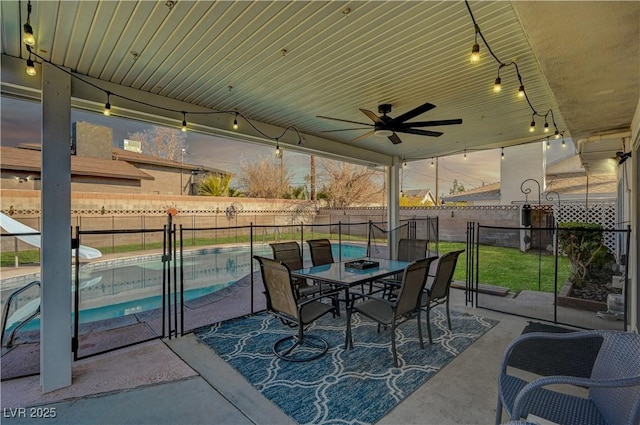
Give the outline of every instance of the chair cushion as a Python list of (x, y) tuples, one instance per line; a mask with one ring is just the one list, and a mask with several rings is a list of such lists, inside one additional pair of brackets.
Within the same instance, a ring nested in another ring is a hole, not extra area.
[(387, 303), (381, 302), (374, 298), (370, 298), (360, 303), (354, 304), (354, 310), (383, 323), (391, 324), (393, 320), (393, 310)]
[[(539, 388), (530, 393), (522, 413), (526, 415), (530, 413), (556, 423), (566, 425), (608, 425), (593, 402), (588, 399)], [(502, 375), (499, 384), (499, 395), (509, 416), (511, 416), (515, 399), (520, 391), (529, 382), (510, 375)]]
[(321, 316), (333, 309), (333, 305), (324, 303), (318, 301), (314, 301), (304, 305), (301, 310), (301, 320), (303, 324), (307, 324), (312, 322)]

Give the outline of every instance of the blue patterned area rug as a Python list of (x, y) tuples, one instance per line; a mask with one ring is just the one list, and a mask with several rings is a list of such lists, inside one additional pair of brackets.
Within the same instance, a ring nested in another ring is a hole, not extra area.
[(204, 327), (195, 331), (195, 335), (238, 371), (266, 397), (297, 422), (301, 424), (370, 424), (375, 423), (498, 322), (478, 316), (451, 311), (453, 332), (448, 330), (445, 309), (437, 308), (432, 311), (433, 344), (429, 345), (424, 314), (422, 318), (425, 348), (420, 350), (416, 322), (412, 320), (400, 325), (396, 331), (399, 368), (394, 367), (390, 344), (390, 330), (377, 331), (377, 325), (358, 315), (352, 318), (354, 349), (344, 350), (346, 316), (333, 318), (329, 314), (310, 326), (306, 332), (324, 338), (330, 345), (326, 355), (314, 361), (299, 363), (286, 362), (276, 357), (272, 351), (273, 344), (280, 338), (294, 334), (296, 330), (283, 325), (279, 320), (265, 313), (240, 318)]

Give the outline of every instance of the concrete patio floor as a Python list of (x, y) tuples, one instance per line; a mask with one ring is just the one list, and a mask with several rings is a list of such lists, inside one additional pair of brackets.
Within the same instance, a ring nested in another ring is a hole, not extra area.
[[(249, 384), (233, 369), (191, 334), (183, 337), (147, 343), (82, 360), (74, 364), (74, 385), (48, 394), (40, 395), (38, 375), (2, 382), (3, 424), (22, 424), (38, 422), (53, 424), (285, 424), (294, 422)], [(496, 405), (497, 378), (503, 350), (512, 339), (519, 335), (527, 323), (527, 319), (465, 306), (463, 290), (452, 290), (452, 309), (495, 319), (501, 321), (377, 423), (381, 425), (402, 424), (485, 424), (494, 422)], [(25, 410), (26, 417), (16, 417), (16, 411), (9, 408), (34, 406), (55, 408), (56, 418), (37, 419), (29, 417), (30, 409)]]

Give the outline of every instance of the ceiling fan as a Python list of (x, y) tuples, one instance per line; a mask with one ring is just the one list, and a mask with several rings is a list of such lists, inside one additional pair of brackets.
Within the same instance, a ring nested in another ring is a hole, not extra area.
[(461, 124), (463, 119), (438, 120), (415, 122), (406, 122), (409, 120), (436, 107), (428, 102), (394, 118), (388, 116), (392, 109), (392, 104), (382, 104), (378, 106), (378, 112), (383, 115), (379, 116), (370, 111), (363, 108), (359, 110), (374, 122), (372, 124), (322, 116), (317, 116), (317, 118), (325, 119), (361, 125), (366, 127), (322, 131), (322, 133), (365, 129), (373, 127), (370, 131), (352, 140), (353, 143), (373, 135), (380, 137), (387, 137), (394, 144), (403, 143), (396, 133), (404, 133), (435, 137), (442, 136), (442, 132), (417, 129), (420, 127), (426, 127)]

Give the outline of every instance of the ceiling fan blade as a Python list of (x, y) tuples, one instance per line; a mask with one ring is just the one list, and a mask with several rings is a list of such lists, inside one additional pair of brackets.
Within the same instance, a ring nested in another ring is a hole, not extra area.
[(359, 136), (351, 141), (352, 142), (356, 142), (364, 139), (374, 134), (374, 130), (372, 130), (368, 132), (360, 136)]
[(396, 127), (401, 128), (424, 127), (449, 125), (462, 124), (462, 119), (450, 119), (448, 120), (435, 120), (431, 121), (413, 122), (407, 122), (400, 124), (396, 125)]
[(401, 139), (397, 136), (395, 132), (390, 136), (387, 138), (394, 144), (398, 144), (402, 143)]
[(383, 122), (376, 114), (371, 111), (363, 109), (360, 109), (360, 111), (366, 115), (375, 123), (382, 124)]
[(368, 127), (361, 127), (359, 128), (354, 128), (342, 129), (330, 130), (320, 131), (317, 133), (323, 133), (338, 132), (344, 131), (363, 130), (367, 130), (370, 128)]
[(436, 106), (428, 102), (411, 110), (395, 118), (388, 123), (390, 125), (394, 125), (402, 123), (432, 109), (436, 107)]
[(424, 130), (414, 129), (410, 128), (407, 128), (403, 129), (395, 129), (396, 133), (397, 132), (412, 134), (421, 135), (425, 136), (438, 137), (444, 134), (445, 133), (440, 132)]
[(326, 119), (336, 121), (349, 123), (367, 126), (372, 126), (372, 124), (368, 123), (364, 123), (353, 121), (335, 118), (323, 116), (316, 116), (316, 118)]

